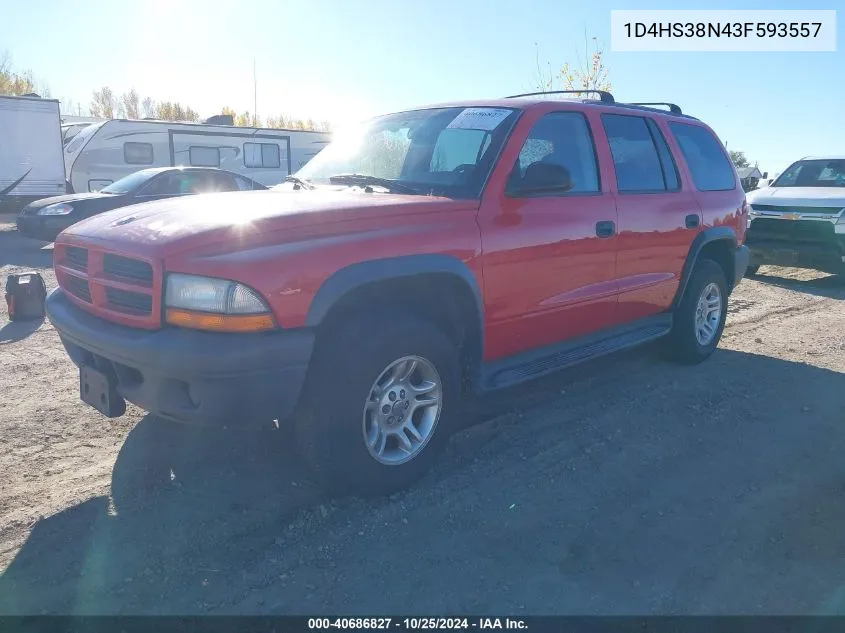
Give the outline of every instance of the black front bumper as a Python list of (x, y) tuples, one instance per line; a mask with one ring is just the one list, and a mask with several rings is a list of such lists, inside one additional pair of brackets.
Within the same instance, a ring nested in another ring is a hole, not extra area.
[(72, 303), (59, 288), (49, 295), (46, 303), (47, 313), (73, 362), (78, 366), (90, 365), (109, 376), (119, 395), (143, 409), (160, 416), (190, 423), (224, 425), (256, 420), (288, 417), (294, 410), (305, 378), (314, 342), (314, 333), (306, 329), (249, 334), (203, 332), (170, 327), (154, 331), (141, 330), (109, 322), (89, 314)]
[(79, 220), (73, 219), (68, 216), (49, 216), (27, 215), (18, 215), (16, 219), (16, 225), (19, 232), (24, 235), (36, 239), (47, 241), (54, 241), (59, 233)]
[(746, 242), (751, 252), (751, 266), (774, 265), (814, 269), (834, 273), (845, 273), (845, 234), (836, 232), (836, 225), (826, 221), (810, 220), (804, 219), (790, 220), (767, 218), (755, 218), (750, 224), (746, 234)]
[(772, 265), (812, 269), (837, 274), (845, 273), (845, 235), (837, 235), (837, 239), (833, 239), (823, 242), (793, 242), (777, 240), (758, 240), (749, 244), (751, 255), (750, 265)]

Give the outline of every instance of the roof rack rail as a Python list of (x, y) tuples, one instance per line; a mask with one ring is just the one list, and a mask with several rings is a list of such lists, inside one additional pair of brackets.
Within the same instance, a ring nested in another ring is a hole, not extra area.
[(681, 108), (677, 105), (672, 103), (664, 102), (634, 102), (630, 105), (647, 106), (667, 106), (672, 114), (683, 114)]
[(533, 92), (507, 96), (506, 98), (516, 98), (532, 96), (536, 96), (554, 94), (598, 94), (601, 102), (606, 103), (614, 103), (616, 102), (612, 94), (609, 92), (601, 90), (558, 90), (556, 91), (547, 91)]

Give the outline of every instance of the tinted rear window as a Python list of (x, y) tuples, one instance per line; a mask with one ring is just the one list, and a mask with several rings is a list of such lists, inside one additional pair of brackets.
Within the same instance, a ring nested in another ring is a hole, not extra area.
[(671, 122), (669, 126), (679, 145), (689, 168), (696, 188), (701, 191), (733, 190), (737, 186), (734, 170), (719, 142), (707, 129), (700, 126)]

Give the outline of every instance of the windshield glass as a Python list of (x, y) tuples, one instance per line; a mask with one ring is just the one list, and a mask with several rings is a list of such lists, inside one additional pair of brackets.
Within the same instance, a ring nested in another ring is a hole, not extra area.
[(100, 192), (110, 194), (124, 194), (133, 191), (142, 185), (159, 172), (156, 170), (142, 170), (133, 173), (101, 189)]
[(845, 159), (827, 159), (825, 160), (804, 160), (796, 162), (783, 172), (771, 186), (777, 187), (845, 187)]
[(453, 197), (478, 197), (503, 142), (516, 119), (516, 110), (508, 108), (473, 108), (452, 107), (411, 111), (378, 117), (337, 136), (330, 144), (294, 175), (298, 178), (317, 185), (332, 184), (331, 177), (351, 174), (395, 182), (402, 192), (442, 195)]

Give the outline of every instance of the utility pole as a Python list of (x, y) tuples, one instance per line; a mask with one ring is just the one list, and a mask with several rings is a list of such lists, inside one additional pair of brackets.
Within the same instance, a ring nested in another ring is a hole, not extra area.
[(253, 61), (254, 77), (254, 98), (253, 121), (253, 127), (257, 127), (257, 83), (256, 64), (255, 57)]

